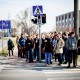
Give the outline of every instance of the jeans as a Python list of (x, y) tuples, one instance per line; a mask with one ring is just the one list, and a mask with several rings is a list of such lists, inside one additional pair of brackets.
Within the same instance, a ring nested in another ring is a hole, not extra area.
[(59, 63), (60, 65), (62, 62), (62, 55), (63, 54), (59, 53), (57, 55)]
[(46, 64), (50, 64), (51, 58), (51, 53), (49, 52), (45, 52), (45, 62)]
[(36, 50), (37, 61), (39, 61), (39, 49)]
[(63, 49), (62, 59), (63, 63), (64, 61), (67, 62), (67, 48), (65, 46)]
[(34, 55), (32, 54), (34, 53), (33, 49), (30, 49), (28, 52), (29, 58), (29, 62), (33, 62)]

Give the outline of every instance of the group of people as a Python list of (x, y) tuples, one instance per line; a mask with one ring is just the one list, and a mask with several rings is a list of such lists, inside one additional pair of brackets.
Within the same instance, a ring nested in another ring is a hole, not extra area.
[[(59, 62), (58, 65), (62, 65), (60, 64), (65, 63), (67, 64), (68, 62), (68, 68), (70, 67), (72, 62), (73, 62), (73, 67), (76, 67), (77, 65), (77, 55), (80, 55), (80, 40), (77, 40), (75, 36), (75, 33), (73, 32), (67, 33), (63, 32), (65, 33), (59, 32), (60, 33), (56, 32), (54, 32), (50, 34), (42, 34), (41, 37), (41, 43), (40, 41), (41, 45), (41, 61), (42, 59), (45, 60), (45, 64), (48, 65), (52, 64), (52, 58), (54, 58), (56, 62), (57, 61)], [(17, 43), (18, 53), (18, 57), (25, 58), (26, 58), (26, 62), (27, 61), (30, 63), (34, 62), (35, 59), (37, 62), (40, 61), (39, 47), (40, 49), (39, 40), (40, 40), (38, 35), (39, 34), (35, 35), (26, 36), (22, 33), (20, 37), (17, 37), (16, 41)]]

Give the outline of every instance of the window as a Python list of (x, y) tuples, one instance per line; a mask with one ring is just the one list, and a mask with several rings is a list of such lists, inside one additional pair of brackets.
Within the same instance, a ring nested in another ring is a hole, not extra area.
[(59, 22), (61, 20), (60, 16), (59, 18)]
[(65, 15), (65, 19), (67, 19), (67, 15)]
[(58, 18), (56, 16), (56, 21), (58, 21)]
[(69, 18), (71, 18), (71, 13), (69, 13)]
[(73, 13), (73, 18), (74, 16), (74, 11)]
[(63, 15), (62, 17), (62, 21), (64, 19)]
[(69, 19), (69, 24), (70, 26), (71, 22)]

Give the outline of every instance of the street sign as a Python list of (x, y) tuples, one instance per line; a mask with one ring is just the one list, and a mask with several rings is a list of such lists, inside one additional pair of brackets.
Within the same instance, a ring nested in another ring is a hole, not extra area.
[(38, 16), (43, 15), (43, 7), (41, 6), (33, 6), (33, 16)]
[(1, 20), (0, 23), (0, 29), (11, 29), (11, 21), (9, 20)]
[(2, 19), (0, 22), (0, 29), (2, 29)]

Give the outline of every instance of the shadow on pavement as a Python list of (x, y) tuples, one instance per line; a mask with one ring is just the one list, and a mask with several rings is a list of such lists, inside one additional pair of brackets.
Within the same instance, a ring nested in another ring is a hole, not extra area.
[[(36, 70), (36, 71), (42, 71), (42, 70), (63, 70), (63, 69), (68, 69), (67, 67), (67, 64), (65, 64), (61, 66), (57, 66), (57, 63), (55, 62), (49, 66), (45, 66), (45, 64), (43, 60), (42, 63), (37, 63), (37, 62), (34, 62), (34, 63), (28, 63), (28, 62), (26, 62), (26, 59), (23, 59), (23, 58), (19, 58), (17, 56), (11, 57), (5, 59), (0, 59), (1, 61), (0, 61), (0, 65), (5, 65), (5, 68), (3, 70), (16, 70), (16, 69), (22, 69), (22, 70)], [(4, 60), (8, 60), (5, 63)], [(72, 68), (69, 68), (69, 69), (72, 69)], [(3, 61), (2, 60), (3, 60)], [(1, 62), (2, 61), (2, 62)]]

